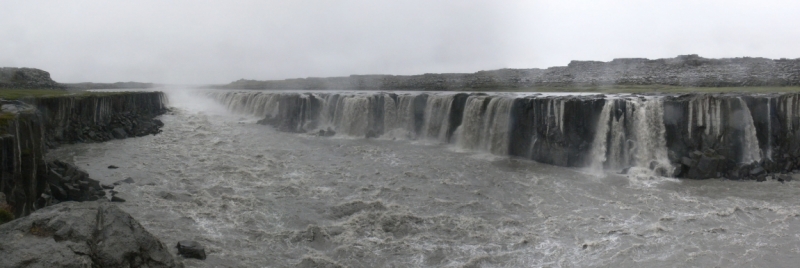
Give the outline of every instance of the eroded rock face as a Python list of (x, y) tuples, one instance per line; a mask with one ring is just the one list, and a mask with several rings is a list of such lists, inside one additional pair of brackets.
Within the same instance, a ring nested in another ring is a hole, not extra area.
[(41, 112), (44, 122), (48, 147), (54, 147), (60, 144), (82, 142), (99, 142), (130, 137), (138, 137), (159, 133), (163, 123), (155, 117), (166, 112), (167, 99), (163, 92), (127, 92), (119, 94), (82, 96), (78, 97), (68, 96), (44, 97), (24, 100), (33, 105)]
[(107, 202), (66, 202), (38, 210), (32, 214), (0, 226), (0, 267), (183, 267), (175, 259), (164, 244), (152, 235), (127, 213)]
[(48, 170), (44, 158), (45, 153), (43, 119), (33, 106), (17, 101), (0, 100), (4, 120), (0, 121), (0, 191), (6, 194), (8, 203), (15, 216), (24, 216), (39, 208), (49, 205), (48, 200), (41, 195), (51, 195), (45, 178)]
[(0, 70), (0, 89), (5, 88), (45, 89), (61, 89), (63, 87), (51, 79), (49, 72), (33, 68), (25, 68), (3, 67)]

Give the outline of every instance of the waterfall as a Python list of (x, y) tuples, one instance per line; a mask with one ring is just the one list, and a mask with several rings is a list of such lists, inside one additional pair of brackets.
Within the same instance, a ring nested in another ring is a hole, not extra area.
[[(444, 143), (453, 143), (457, 148), (532, 159), (541, 162), (570, 167), (588, 167), (595, 171), (604, 169), (617, 170), (630, 168), (637, 173), (671, 176), (677, 170), (673, 164), (685, 157), (697, 160), (699, 156), (689, 154), (698, 151), (711, 159), (730, 159), (743, 163), (759, 162), (765, 156), (772, 157), (772, 143), (780, 144), (782, 151), (775, 155), (796, 157), (786, 149), (794, 144), (794, 127), (798, 98), (791, 94), (776, 98), (776, 120), (783, 122), (780, 134), (772, 135), (773, 121), (772, 100), (767, 97), (767, 122), (761, 122), (763, 116), (753, 117), (744, 99), (738, 95), (652, 96), (554, 96), (550, 95), (518, 97), (491, 94), (409, 93), (398, 94), (379, 92), (311, 92), (303, 93), (258, 91), (250, 92), (217, 92), (207, 93), (232, 111), (266, 118), (261, 123), (274, 125), (280, 130), (316, 133), (318, 129), (332, 128), (337, 135), (410, 139), (429, 139)], [(694, 173), (705, 177), (731, 173), (715, 161), (713, 171)], [(768, 131), (763, 149), (757, 139), (763, 133), (757, 133), (762, 125)], [(680, 173), (692, 168), (693, 164), (680, 164)], [(665, 123), (665, 105), (669, 106), (669, 127)], [(741, 150), (731, 150), (731, 144), (741, 144)], [(585, 120), (597, 120), (591, 125)], [(101, 112), (105, 106), (98, 103)]]
[(495, 154), (502, 155), (508, 154), (509, 133), (510, 127), (509, 123), (510, 119), (510, 109), (514, 99), (503, 97), (495, 97), (490, 100), (484, 116), (483, 133), (481, 136), (481, 149)]
[(462, 124), (460, 127), (457, 140), (459, 147), (466, 149), (476, 150), (480, 148), (481, 142), (481, 137), (483, 125), (483, 105), (485, 100), (490, 97), (484, 96), (469, 96), (466, 102), (463, 115)]
[(368, 124), (370, 117), (370, 103), (369, 98), (361, 96), (346, 96), (348, 97), (341, 98), (340, 105), (338, 105), (336, 114), (337, 122), (335, 130), (339, 133), (357, 137), (364, 137), (368, 130)]
[[(611, 136), (607, 143), (607, 150), (606, 167), (614, 169), (619, 169), (627, 167), (631, 164), (630, 154), (630, 150), (629, 146), (632, 145), (628, 141), (625, 125), (625, 120), (628, 118), (632, 118), (632, 109), (625, 109), (620, 116), (616, 116), (610, 115), (609, 135)], [(617, 109), (615, 101), (610, 101), (613, 108), (611, 109)], [(615, 111), (612, 110), (612, 114), (616, 114)]]
[(387, 95), (384, 95), (384, 128), (385, 132), (390, 132), (398, 127), (397, 124), (398, 108), (397, 104), (393, 98)]
[(773, 134), (772, 127), (772, 98), (767, 98), (767, 125), (768, 123), (767, 132), (767, 150), (766, 155), (769, 160), (772, 160), (772, 132)]
[(425, 114), (422, 133), (421, 135), (425, 138), (435, 139), (439, 141), (446, 142), (447, 140), (446, 134), (447, 134), (449, 115), (454, 95), (450, 94), (446, 95), (433, 95), (428, 98), (425, 110)]
[(416, 96), (412, 95), (399, 95), (398, 98), (398, 103), (396, 112), (395, 127), (394, 125), (395, 132), (401, 132), (400, 137), (410, 139), (415, 139), (416, 135), (414, 132), (414, 111), (413, 106), (414, 100)]
[(666, 129), (663, 120), (663, 105), (661, 99), (651, 99), (643, 100), (638, 99), (633, 102), (636, 109), (634, 116), (634, 134), (636, 141), (636, 145), (634, 158), (636, 162), (636, 167), (645, 168), (655, 171), (660, 175), (665, 176), (672, 173), (674, 169), (669, 160), (666, 144), (665, 133)]
[(611, 110), (614, 104), (614, 101), (606, 100), (597, 123), (597, 128), (595, 132), (595, 137), (592, 143), (591, 156), (591, 162), (590, 167), (593, 172), (602, 172), (604, 163), (606, 162), (607, 144), (609, 132), (609, 126), (611, 118)]
[(738, 100), (742, 108), (741, 122), (744, 133), (742, 138), (743, 150), (740, 162), (746, 164), (761, 161), (761, 152), (756, 135), (756, 129), (752, 115), (747, 105), (743, 99), (739, 96)]

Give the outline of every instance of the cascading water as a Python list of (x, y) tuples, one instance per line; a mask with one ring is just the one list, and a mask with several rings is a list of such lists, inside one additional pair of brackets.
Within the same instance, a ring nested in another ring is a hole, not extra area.
[(762, 159), (761, 152), (756, 134), (755, 124), (754, 123), (751, 112), (743, 99), (739, 96), (738, 100), (742, 110), (741, 122), (744, 133), (742, 138), (743, 150), (741, 159), (741, 163), (747, 164), (760, 161)]
[(368, 124), (370, 116), (370, 102), (368, 98), (361, 96), (355, 96), (351, 97), (346, 97), (341, 99), (340, 106), (337, 110), (335, 116), (336, 120), (336, 131), (342, 133), (352, 136), (364, 136), (368, 130)]
[[(265, 118), (264, 122), (290, 130), (315, 134), (321, 129), (336, 130), (326, 133), (356, 137), (376, 137), (386, 139), (425, 139), (454, 144), (461, 149), (489, 152), (497, 155), (527, 158), (542, 162), (571, 167), (590, 167), (593, 171), (630, 169), (640, 174), (671, 176), (683, 173), (703, 157), (714, 159), (729, 159), (742, 164), (759, 162), (763, 157), (758, 138), (765, 135), (769, 144), (773, 143), (771, 119), (764, 123), (766, 134), (759, 134), (756, 119), (742, 98), (732, 95), (660, 96), (632, 96), (628, 95), (583, 97), (537, 95), (516, 97), (506, 95), (469, 94), (458, 97), (452, 93), (440, 93), (326, 92), (215, 92), (207, 94), (233, 111)], [(796, 111), (795, 95), (776, 98), (785, 131), (793, 129)], [(726, 171), (721, 164), (713, 164), (714, 171), (692, 177), (722, 176)], [(788, 136), (779, 136), (777, 143), (794, 143)], [(771, 100), (767, 100), (768, 115), (757, 118), (772, 118)], [(665, 114), (665, 100), (669, 100), (669, 114)], [(738, 111), (745, 116), (732, 115)], [(669, 117), (669, 128), (664, 122)], [(674, 136), (668, 140), (667, 133)]]
[(483, 106), (486, 99), (491, 97), (485, 96), (470, 96), (466, 102), (463, 115), (462, 124), (459, 128), (457, 142), (459, 147), (467, 149), (476, 150), (480, 148), (481, 142), (481, 136), (483, 133), (483, 118), (484, 110)]
[(767, 130), (768, 136), (767, 134), (766, 157), (770, 160), (772, 160), (772, 135), (773, 131), (772, 126), (772, 103), (773, 99), (771, 98), (767, 98), (767, 126), (768, 124)]
[(504, 97), (497, 97), (490, 100), (484, 116), (484, 120), (482, 140), (482, 149), (489, 152), (500, 155), (505, 155), (508, 153), (509, 139), (508, 139), (510, 127), (509, 123), (510, 111), (513, 99)]
[(603, 172), (603, 166), (607, 159), (606, 154), (608, 150), (607, 147), (608, 144), (609, 128), (612, 118), (611, 113), (614, 102), (612, 101), (606, 100), (598, 121), (595, 137), (592, 143), (591, 157), (592, 161), (589, 168), (594, 172)]
[[(602, 109), (595, 134), (590, 153), (591, 161), (589, 166), (593, 172), (602, 171), (604, 167), (614, 170), (630, 167), (638, 173), (653, 174), (664, 176), (669, 176), (674, 169), (668, 157), (665, 135), (665, 127), (663, 121), (663, 106), (661, 100), (654, 98), (643, 99), (637, 98), (627, 98), (614, 100), (607, 99)], [(621, 109), (621, 104), (627, 108), (621, 113), (617, 113), (616, 109)]]
[(634, 158), (636, 162), (635, 167), (646, 167), (660, 175), (665, 176), (671, 175), (674, 168), (670, 162), (668, 156), (665, 137), (665, 128), (663, 120), (663, 106), (660, 99), (648, 99), (644, 100), (636, 98), (632, 103), (635, 107), (634, 120), (634, 135), (636, 139), (636, 145)]
[(449, 128), (448, 122), (450, 110), (453, 100), (453, 95), (449, 94), (447, 95), (438, 95), (429, 97), (426, 105), (425, 112), (424, 126), (422, 132), (423, 137), (440, 141), (447, 142), (446, 137), (448, 126)]

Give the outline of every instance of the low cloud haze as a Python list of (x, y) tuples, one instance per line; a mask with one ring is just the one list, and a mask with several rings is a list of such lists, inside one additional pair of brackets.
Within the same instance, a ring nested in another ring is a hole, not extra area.
[(608, 60), (621, 57), (663, 58), (684, 54), (699, 54), (705, 57), (737, 57), (800, 58), (800, 15), (800, 2), (771, 0), (755, 1), (586, 1), (230, 1), (0, 1), (0, 66), (39, 68), (50, 72), (54, 80), (61, 82), (105, 82), (128, 81), (199, 84), (206, 83), (227, 83), (241, 78), (262, 80), (302, 77), (346, 76), (352, 74), (410, 74), (476, 71), (503, 68), (542, 68), (565, 65), (571, 60)]

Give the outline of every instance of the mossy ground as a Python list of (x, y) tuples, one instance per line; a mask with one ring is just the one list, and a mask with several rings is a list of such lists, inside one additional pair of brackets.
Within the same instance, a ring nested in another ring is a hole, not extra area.
[(14, 218), (14, 216), (6, 207), (0, 206), (0, 224), (4, 224), (5, 223), (13, 220)]

